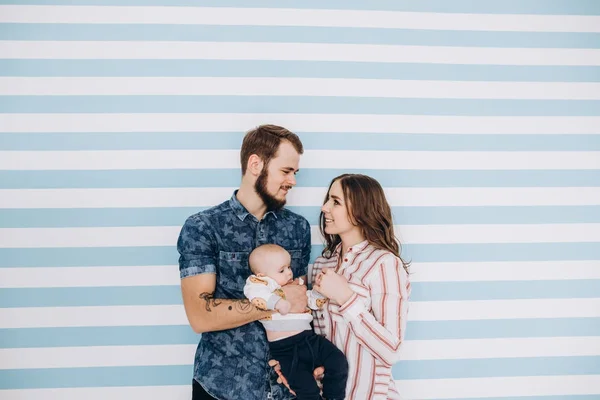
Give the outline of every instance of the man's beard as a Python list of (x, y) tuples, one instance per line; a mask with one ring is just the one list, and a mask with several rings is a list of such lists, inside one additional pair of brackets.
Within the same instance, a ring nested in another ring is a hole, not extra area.
[(275, 197), (269, 193), (267, 189), (268, 173), (266, 170), (268, 168), (264, 168), (261, 172), (255, 184), (254, 188), (256, 192), (266, 206), (267, 211), (277, 211), (283, 208), (286, 203), (286, 199), (280, 200)]

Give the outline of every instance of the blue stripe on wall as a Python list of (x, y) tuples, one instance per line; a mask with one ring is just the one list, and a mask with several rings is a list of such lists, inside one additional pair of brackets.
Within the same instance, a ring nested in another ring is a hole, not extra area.
[[(128, 326), (106, 327), (68, 327), (46, 328), (20, 328), (0, 329), (0, 348), (62, 347), (81, 346), (138, 345), (197, 344), (200, 336), (192, 331), (188, 324), (177, 326)], [(518, 319), (459, 321), (408, 321), (405, 340), (477, 339), (494, 338), (555, 337), (566, 336), (600, 336), (600, 318), (541, 318), (537, 319)]]
[[(393, 375), (395, 379), (432, 379), (505, 376), (530, 376), (581, 375), (598, 374), (600, 370), (600, 357), (549, 357), (527, 358), (487, 359), (407, 361), (393, 366)], [(177, 366), (110, 367), (29, 369), (11, 370), (0, 370), (0, 389), (17, 389), (75, 387), (123, 386), (188, 385), (192, 375), (192, 365)]]
[(497, 81), (600, 82), (600, 66), (532, 66), (510, 65), (480, 65), (401, 63), (347, 62), (322, 61), (236, 60), (145, 60), (124, 60), (102, 59), (97, 60), (11, 59), (0, 59), (0, 76), (65, 76), (69, 77), (86, 76), (142, 76), (146, 77), (163, 76), (185, 77), (194, 76), (225, 77), (295, 77), (318, 78), (358, 78), (381, 79), (422, 80)]
[(191, 385), (193, 370), (192, 365), (184, 365), (180, 366), (150, 366), (128, 367), (103, 367), (69, 368), (27, 369), (0, 370), (0, 389), (23, 389), (46, 388), (91, 387), (138, 386), (183, 385)]
[(505, 0), (501, 2), (493, 0), (480, 0), (476, 2), (469, 0), (454, 0), (450, 2), (443, 0), (422, 0), (417, 2), (409, 0), (373, 0), (366, 2), (359, 0), (331, 0), (324, 2), (317, 0), (280, 0), (275, 4), (270, 0), (115, 0), (1, 0), (0, 4), (70, 5), (160, 6), (235, 7), (262, 8), (273, 8), (276, 4), (277, 8), (318, 9), (337, 9), (395, 11), (426, 12), (508, 14), (526, 14), (553, 15), (557, 14), (572, 15), (600, 15), (600, 5), (594, 0)]
[(587, 357), (551, 357), (517, 358), (471, 359), (447, 360), (427, 360), (403, 361), (394, 365), (392, 371), (395, 379), (436, 379), (469, 378), (503, 376), (542, 376), (565, 375), (584, 375), (600, 373), (600, 357), (595, 356)]
[(509, 319), (487, 320), (441, 321), (407, 321), (406, 340), (427, 340), (460, 339), (507, 338), (576, 336), (600, 336), (600, 318), (538, 318), (536, 319)]
[(278, 26), (245, 26), (157, 24), (55, 24), (0, 23), (0, 40), (86, 41), (186, 41), (231, 42), (312, 43), (401, 45), (426, 46), (492, 47), (505, 48), (600, 48), (600, 33), (548, 32), (531, 32), (473, 31), (409, 29), (367, 28)]
[[(395, 224), (406, 225), (451, 224), (534, 224), (557, 223), (600, 223), (600, 206), (541, 206), (505, 207), (392, 207)], [(178, 226), (183, 224), (187, 217), (207, 207), (179, 207), (177, 208), (90, 208), (78, 209), (74, 208), (62, 209), (0, 209), (0, 228), (70, 227), (159, 226)], [(287, 207), (291, 210), (307, 218), (311, 225), (319, 225), (320, 207)]]
[(568, 260), (600, 260), (600, 246), (596, 243), (533, 243), (525, 244), (521, 243), (503, 244), (443, 244), (439, 245), (419, 244), (403, 245), (405, 259), (406, 258), (422, 262), (501, 261), (545, 261)]
[[(521, 299), (596, 298), (600, 292), (600, 279), (589, 280), (522, 281), (438, 282), (412, 282), (411, 302), (430, 301), (494, 300)], [(107, 306), (134, 305), (163, 305), (182, 304), (180, 285), (171, 286), (146, 286), (100, 287), (34, 288), (0, 288), (0, 307), (6, 308), (23, 307)], [(178, 276), (177, 271), (172, 272)]]
[[(599, 400), (599, 395), (592, 394), (594, 395), (561, 395), (539, 396), (517, 396), (515, 397), (511, 396), (510, 400)], [(471, 397), (467, 398), (454, 398), (437, 398), (436, 400), (496, 400), (507, 400), (507, 397), (495, 397), (475, 398)]]
[[(600, 246), (594, 242), (583, 242), (581, 243), (553, 243), (469, 244), (421, 244), (403, 245), (403, 257), (410, 260), (423, 262), (532, 261), (587, 260), (600, 260)], [(113, 247), (91, 248), (0, 248), (0, 268), (23, 267), (57, 267), (80, 266), (127, 266), (150, 265), (171, 265), (179, 258), (175, 246), (156, 246), (154, 247)], [(323, 247), (319, 245), (313, 245), (311, 255), (311, 261), (320, 255)]]
[[(360, 150), (446, 151), (600, 151), (600, 127), (599, 134), (590, 135), (566, 134), (519, 134), (515, 135), (495, 134), (453, 134), (379, 133), (344, 132), (340, 133), (324, 132), (295, 132), (301, 139), (305, 149)], [(197, 149), (239, 149), (243, 138), (244, 132), (124, 132), (112, 133), (0, 133), (0, 150), (141, 150), (152, 149), (157, 150), (180, 149), (184, 150)]]
[[(345, 173), (362, 173), (377, 179), (383, 187), (567, 187), (593, 187), (600, 186), (600, 174), (595, 170), (431, 170), (378, 170), (356, 169), (311, 169), (303, 168), (297, 177), (298, 186), (311, 187), (328, 187), (332, 178)], [(63, 188), (141, 188), (196, 187), (238, 187), (240, 179), (239, 169), (191, 170), (180, 170), (76, 170), (56, 171), (50, 170), (36, 171), (0, 171), (0, 189)]]
[(158, 96), (119, 95), (85, 96), (63, 96), (46, 95), (42, 96), (0, 96), (0, 113), (267, 113), (330, 114), (419, 115), (475, 116), (600, 116), (600, 100), (537, 100), (473, 99), (435, 99), (309, 96)]

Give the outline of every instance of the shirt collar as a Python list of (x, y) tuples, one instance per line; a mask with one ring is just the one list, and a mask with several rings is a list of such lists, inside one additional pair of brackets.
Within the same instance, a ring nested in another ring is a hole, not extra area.
[[(235, 190), (232, 196), (229, 201), (230, 206), (236, 216), (243, 222), (247, 216), (250, 215), (249, 211), (245, 208), (237, 198), (237, 194), (238, 190)], [(268, 211), (263, 218), (270, 214), (277, 218), (277, 213), (273, 211)]]
[[(361, 242), (350, 247), (348, 251), (349, 254), (358, 254), (363, 252), (367, 248), (369, 244), (368, 240), (365, 240)], [(339, 256), (341, 252), (342, 248), (342, 244), (340, 242), (336, 247), (334, 251), (335, 256)]]

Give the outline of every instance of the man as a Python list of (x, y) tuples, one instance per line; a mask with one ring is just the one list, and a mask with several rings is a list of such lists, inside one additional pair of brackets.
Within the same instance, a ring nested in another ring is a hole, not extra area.
[[(196, 333), (203, 333), (195, 355), (192, 399), (247, 400), (282, 399), (289, 398), (289, 392), (276, 382), (274, 371), (268, 365), (268, 346), (264, 330), (258, 320), (269, 317), (271, 312), (257, 309), (245, 299), (242, 289), (251, 272), (248, 265), (248, 254), (257, 246), (268, 243), (278, 244), (290, 253), (294, 278), (305, 278), (311, 250), (310, 225), (306, 219), (284, 208), (287, 194), (296, 184), (295, 174), (299, 171), (299, 161), (303, 146), (298, 136), (282, 127), (271, 125), (262, 125), (248, 132), (244, 138), (241, 149), (242, 184), (229, 200), (219, 205), (189, 217), (182, 228), (178, 242), (180, 276), (184, 307), (190, 324)], [(304, 312), (307, 302), (305, 285), (287, 285), (284, 289), (286, 299), (292, 303), (291, 312)]]

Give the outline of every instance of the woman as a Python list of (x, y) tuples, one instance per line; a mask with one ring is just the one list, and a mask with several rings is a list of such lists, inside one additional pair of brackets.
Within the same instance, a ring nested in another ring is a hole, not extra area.
[(399, 349), (404, 336), (410, 290), (407, 270), (409, 265), (400, 258), (400, 246), (394, 235), (391, 210), (381, 186), (376, 180), (365, 175), (345, 174), (332, 179), (320, 216), (320, 227), (327, 244), (321, 256), (315, 261), (312, 272), (313, 288), (330, 299), (323, 309), (315, 312), (314, 326), (316, 333), (324, 335), (346, 354), (349, 365), (348, 382), (346, 388), (346, 398), (353, 400), (399, 399), (399, 395), (396, 389), (392, 375), (392, 365), (399, 359)]

